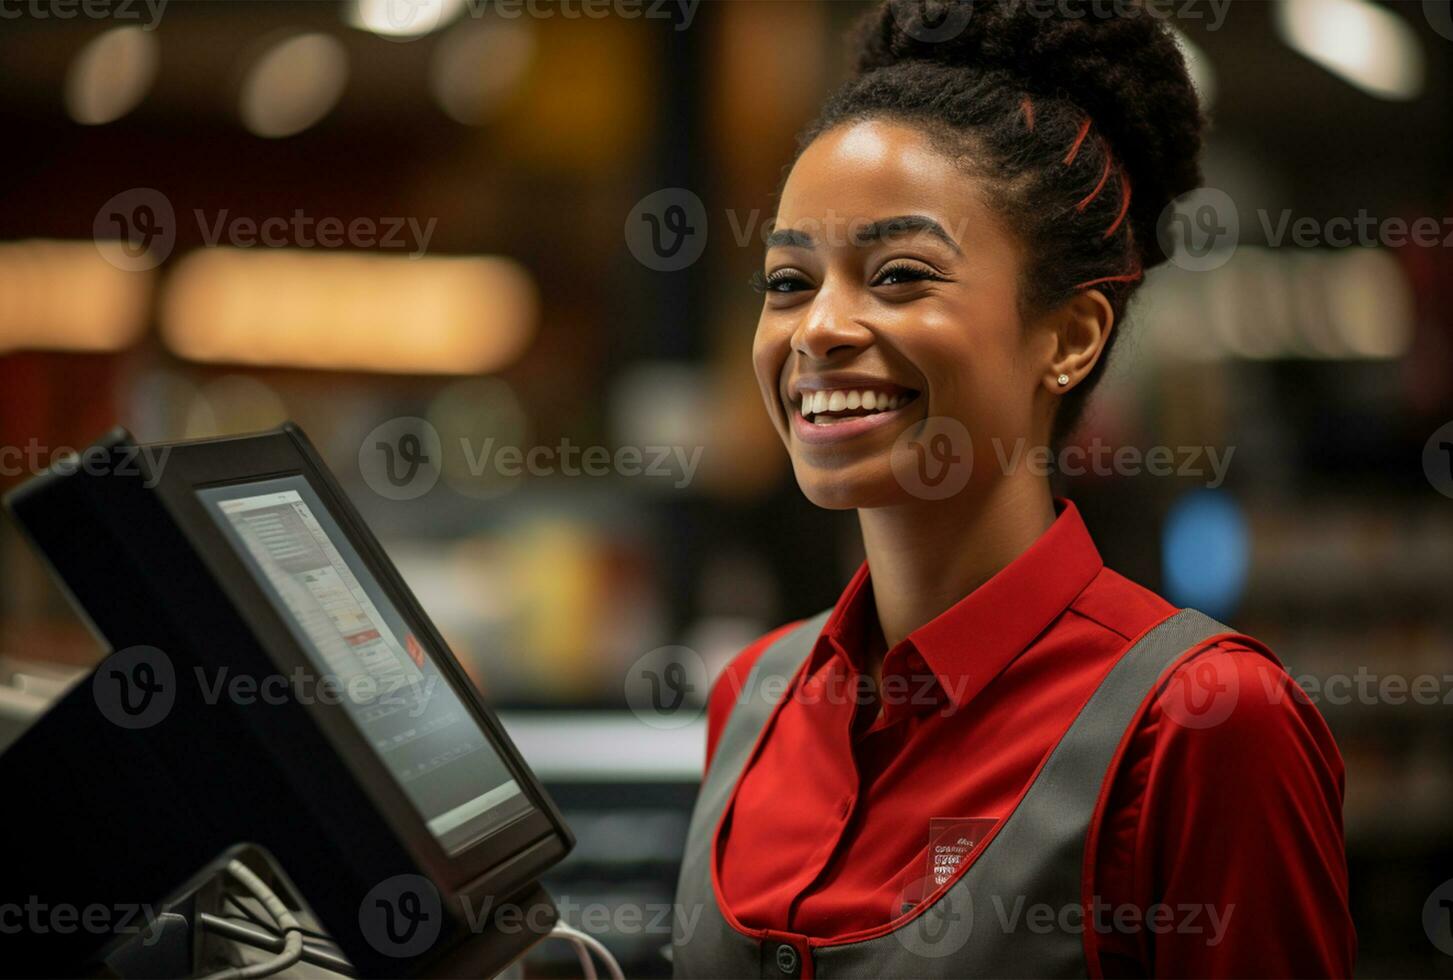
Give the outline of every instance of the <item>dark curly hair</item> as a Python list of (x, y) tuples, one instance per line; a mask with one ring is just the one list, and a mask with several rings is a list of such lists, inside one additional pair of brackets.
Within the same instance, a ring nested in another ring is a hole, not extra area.
[[(1168, 203), (1201, 184), (1199, 158), (1205, 122), (1181, 52), (1167, 24), (1141, 7), (1119, 3), (1120, 15), (1106, 15), (1102, 5), (1063, 0), (1052, 9), (1022, 0), (885, 0), (864, 18), (855, 36), (856, 71), (799, 139), (799, 154), (819, 135), (842, 124), (872, 118), (901, 119), (922, 128), (939, 148), (992, 187), (990, 202), (1022, 236), (1030, 261), (1020, 293), (1025, 313), (1052, 309), (1082, 289), (1099, 289), (1112, 305), (1119, 323), (1146, 270), (1166, 259), (1157, 237), (1157, 220)], [(1063, 398), (1055, 424), (1055, 442), (1060, 442), (1080, 420), (1088, 395), (1103, 373), (1118, 327), (1091, 375)]]

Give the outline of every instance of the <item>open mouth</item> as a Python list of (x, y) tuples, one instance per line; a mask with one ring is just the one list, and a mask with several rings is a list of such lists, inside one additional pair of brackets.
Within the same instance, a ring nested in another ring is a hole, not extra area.
[(829, 391), (822, 390), (803, 392), (798, 407), (798, 413), (809, 423), (816, 426), (832, 426), (853, 420), (891, 412), (910, 404), (918, 397), (918, 392), (905, 389), (891, 391), (878, 389), (842, 389)]

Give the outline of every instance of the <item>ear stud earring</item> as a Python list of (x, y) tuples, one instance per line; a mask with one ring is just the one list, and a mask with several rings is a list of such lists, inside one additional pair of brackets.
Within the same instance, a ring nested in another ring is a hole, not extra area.
[(1067, 387), (1070, 383), (1070, 377), (1066, 374), (1063, 373), (1058, 376), (1057, 381), (1061, 387)]

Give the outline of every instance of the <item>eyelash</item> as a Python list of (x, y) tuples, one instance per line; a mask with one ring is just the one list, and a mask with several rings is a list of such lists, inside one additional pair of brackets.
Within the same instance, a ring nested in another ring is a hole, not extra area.
[[(946, 281), (945, 277), (927, 267), (915, 263), (897, 262), (888, 264), (875, 277), (870, 286), (886, 285), (884, 280), (892, 275), (904, 277), (899, 281), (890, 285), (900, 285), (908, 283), (926, 281)], [(805, 278), (789, 270), (778, 270), (771, 273), (765, 274), (759, 271), (753, 274), (751, 281), (752, 288), (759, 293), (775, 292), (782, 293), (796, 292), (796, 289), (779, 289), (775, 287), (792, 284), (806, 285)]]

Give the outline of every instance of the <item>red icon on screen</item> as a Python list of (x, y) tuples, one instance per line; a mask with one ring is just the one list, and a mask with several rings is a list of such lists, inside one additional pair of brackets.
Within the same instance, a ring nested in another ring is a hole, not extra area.
[(416, 666), (422, 669), (425, 657), (423, 649), (412, 633), (408, 633), (405, 638), (405, 644), (407, 653)]

